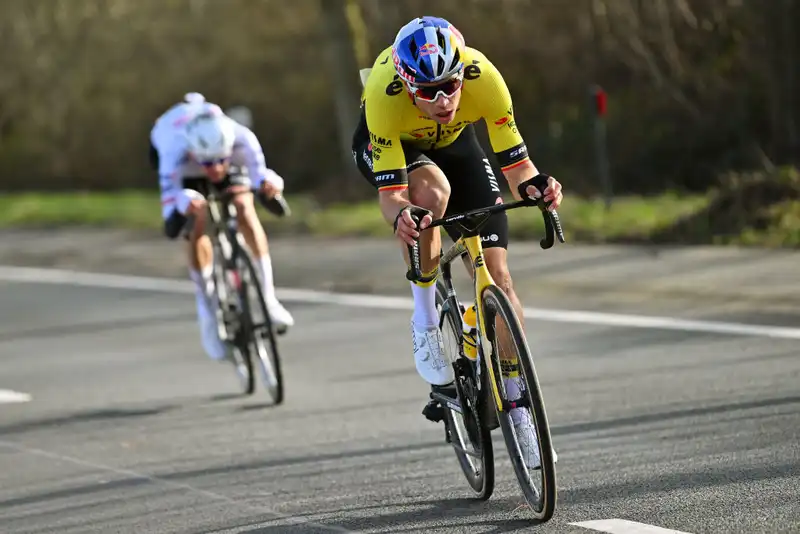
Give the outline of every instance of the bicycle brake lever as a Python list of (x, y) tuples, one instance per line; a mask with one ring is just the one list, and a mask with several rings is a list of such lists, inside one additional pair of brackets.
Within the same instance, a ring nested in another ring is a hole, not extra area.
[[(420, 254), (419, 245), (419, 238), (414, 238), (414, 245), (408, 245), (408, 249), (410, 262), (410, 270), (406, 272), (406, 277), (408, 280), (413, 282), (418, 281), (422, 278)], [(420, 225), (420, 218), (411, 213), (411, 217), (417, 227)]]
[(541, 249), (549, 249), (554, 245), (556, 236), (561, 244), (565, 242), (562, 228), (558, 214), (555, 210), (549, 211), (540, 204), (544, 221), (546, 233), (546, 237), (541, 239), (540, 243)]

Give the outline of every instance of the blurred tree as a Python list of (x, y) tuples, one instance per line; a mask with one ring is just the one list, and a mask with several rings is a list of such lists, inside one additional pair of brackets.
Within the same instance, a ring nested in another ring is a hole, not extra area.
[(539, 165), (568, 183), (571, 190), (589, 194), (601, 191), (594, 169), (588, 88), (597, 82), (609, 92), (608, 133), (610, 164), (616, 193), (660, 191), (666, 188), (705, 189), (723, 172), (796, 162), (798, 150), (798, 31), (800, 11), (797, 0), (573, 0), (439, 0), (434, 7), (428, 1), (338, 0), (5, 0), (0, 3), (0, 70), (0, 171), (2, 188), (156, 187), (146, 160), (148, 133), (154, 118), (188, 91), (199, 91), (225, 108), (239, 104), (249, 108), (270, 164), (286, 177), (289, 189), (319, 191), (321, 198), (334, 199), (339, 195), (374, 194), (357, 176), (349, 151), (349, 137), (355, 123), (360, 91), (357, 69), (370, 66), (376, 53), (391, 42), (398, 28), (414, 16), (432, 14), (446, 17), (463, 31), (468, 44), (479, 48), (501, 69), (515, 99), (519, 125)]

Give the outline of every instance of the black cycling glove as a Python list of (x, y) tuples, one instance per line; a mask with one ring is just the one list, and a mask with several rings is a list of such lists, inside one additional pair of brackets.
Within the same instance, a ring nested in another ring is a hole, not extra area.
[(418, 229), (419, 224), (422, 218), (426, 215), (432, 215), (432, 211), (426, 209), (412, 204), (409, 204), (401, 209), (398, 213), (394, 221), (393, 229), (396, 234), (398, 222), (404, 211), (408, 210), (410, 214), (412, 219), (416, 224)]
[[(526, 190), (528, 186), (532, 185), (536, 187), (542, 195), (543, 198), (544, 192), (547, 187), (547, 183), (550, 176), (542, 173), (541, 173), (523, 182), (518, 185), (518, 192), (523, 200), (530, 198)], [(531, 203), (535, 203), (535, 199), (531, 199)], [(549, 201), (545, 206), (549, 206)]]

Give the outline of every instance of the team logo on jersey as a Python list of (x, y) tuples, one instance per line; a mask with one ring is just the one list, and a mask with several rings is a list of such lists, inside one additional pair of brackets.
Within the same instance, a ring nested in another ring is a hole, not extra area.
[(494, 121), (494, 124), (498, 126), (502, 126), (508, 122), (511, 119), (507, 116)]
[(423, 57), (435, 54), (439, 52), (438, 46), (433, 43), (427, 43), (419, 47), (419, 53), (420, 57)]

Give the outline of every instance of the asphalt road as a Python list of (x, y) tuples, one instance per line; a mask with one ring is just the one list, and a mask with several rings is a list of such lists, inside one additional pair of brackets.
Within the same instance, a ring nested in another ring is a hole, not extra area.
[[(185, 294), (22, 283), (0, 283), (0, 387), (32, 395), (31, 402), (0, 404), (0, 533), (181, 533), (470, 532), (593, 532), (570, 523), (618, 518), (685, 532), (796, 532), (800, 530), (800, 362), (798, 340), (669, 331), (527, 321), (559, 458), (559, 508), (551, 523), (531, 527), (497, 431), (497, 490), (487, 503), (473, 502), (451, 449), (442, 442), (442, 429), (419, 415), (428, 390), (415, 373), (410, 348), (408, 312), (321, 304), (287, 303), (299, 325), (281, 340), (287, 383), (286, 404), (271, 407), (264, 392), (242, 399), (232, 367), (207, 360), (200, 350), (192, 298)], [(752, 312), (737, 319), (766, 322)]]

